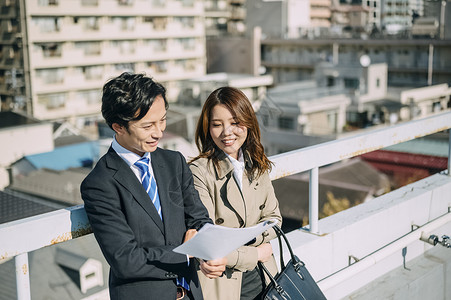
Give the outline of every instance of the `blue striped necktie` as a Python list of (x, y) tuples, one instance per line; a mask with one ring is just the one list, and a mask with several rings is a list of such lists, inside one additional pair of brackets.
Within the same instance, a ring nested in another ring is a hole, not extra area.
[(134, 164), (139, 168), (141, 173), (141, 180), (142, 184), (153, 203), (161, 219), (162, 217), (161, 206), (159, 196), (155, 179), (150, 172), (149, 167), (149, 157), (143, 157)]
[[(135, 166), (139, 167), (141, 174), (141, 178), (142, 184), (153, 203), (161, 219), (162, 219), (161, 206), (155, 179), (150, 172), (149, 167), (149, 158), (146, 156), (135, 162)], [(189, 286), (184, 277), (179, 278), (181, 279), (176, 279), (178, 285), (183, 286), (186, 290), (190, 290)]]

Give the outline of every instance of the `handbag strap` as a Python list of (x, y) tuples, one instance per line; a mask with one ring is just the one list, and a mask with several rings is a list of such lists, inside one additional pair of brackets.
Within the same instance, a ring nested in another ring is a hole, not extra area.
[(273, 226), (273, 227), (277, 235), (279, 243), (280, 266), (282, 270), (285, 266), (285, 264), (283, 258), (283, 250), (282, 241), (281, 239), (283, 238), (288, 249), (292, 260), (293, 264), (300, 264), (304, 265), (304, 263), (297, 258), (294, 254), (290, 244), (286, 236), (280, 227), (277, 224)]
[(258, 261), (260, 262), (257, 263), (259, 268), (265, 273), (266, 273), (266, 274), (275, 287), (279, 285), (278, 284), (274, 277), (262, 262)]
[[(304, 263), (295, 256), (287, 238), (280, 227), (278, 225), (274, 225), (273, 227), (277, 235), (278, 241), (279, 241), (280, 257), (281, 264), (280, 266), (282, 271), (284, 270), (285, 266), (283, 258), (283, 254), (282, 239), (283, 238), (289, 250), (291, 257), (292, 262), (297, 272), (299, 265), (304, 266)], [(283, 287), (279, 285), (274, 277), (262, 262), (258, 261), (260, 262), (257, 262), (258, 266), (262, 272), (266, 273), (266, 274), (272, 283), (277, 292), (280, 294), (284, 293)]]
[[(284, 288), (279, 284), (270, 272), (265, 266), (262, 262), (258, 262), (258, 265), (260, 269), (261, 270), (265, 273), (266, 273), (268, 277), (272, 283), (275, 290), (281, 295), (285, 294)], [(285, 299), (287, 298), (282, 298)]]

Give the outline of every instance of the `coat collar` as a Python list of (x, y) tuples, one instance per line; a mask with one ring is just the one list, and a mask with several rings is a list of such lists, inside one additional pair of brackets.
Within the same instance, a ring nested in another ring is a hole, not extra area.
[[(233, 171), (234, 168), (233, 165), (227, 157), (227, 156), (222, 150), (221, 152), (218, 156), (218, 167), (216, 167), (213, 163), (213, 166), (219, 179), (223, 179), (226, 175)], [(252, 160), (247, 150), (243, 150), (243, 155), (245, 166), (245, 168), (247, 176), (252, 183), (253, 180), (253, 176), (249, 176), (251, 168), (252, 168), (253, 164)]]

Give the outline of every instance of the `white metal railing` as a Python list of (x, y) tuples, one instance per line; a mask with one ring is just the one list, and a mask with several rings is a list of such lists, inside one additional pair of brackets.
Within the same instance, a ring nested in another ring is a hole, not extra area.
[[(310, 232), (319, 233), (318, 226), (318, 188), (319, 184), (318, 173), (318, 168), (330, 164), (393, 145), (425, 136), (451, 128), (451, 112), (445, 112), (443, 113), (393, 126), (372, 131), (369, 131), (353, 136), (332, 141), (276, 155), (271, 157), (271, 161), (275, 162), (275, 167), (270, 175), (272, 180), (302, 172), (309, 171), (310, 176), (309, 207), (309, 226)], [(451, 150), (449, 150), (448, 157), (448, 170), (450, 170), (450, 164)], [(451, 149), (451, 134), (450, 132), (449, 144)]]
[[(318, 222), (318, 188), (319, 184), (318, 171), (320, 167), (392, 145), (421, 137), (451, 128), (451, 112), (445, 112), (422, 119), (359, 134), (349, 137), (269, 157), (275, 165), (270, 175), (272, 180), (309, 170), (310, 176), (309, 219), (310, 220), (309, 229), (311, 233), (319, 233)], [(7, 223), (0, 225), (0, 261), (15, 257), (16, 263), (17, 294), (19, 300), (31, 299), (30, 291), (28, 257), (29, 252), (91, 233), (90, 225), (82, 205), (64, 209)], [(448, 170), (450, 170), (450, 164), (451, 150), (448, 152)], [(449, 141), (451, 147), (451, 133)]]

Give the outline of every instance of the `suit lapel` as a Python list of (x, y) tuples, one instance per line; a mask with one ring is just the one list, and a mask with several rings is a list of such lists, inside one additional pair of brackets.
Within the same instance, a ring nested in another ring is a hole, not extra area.
[(136, 177), (130, 168), (116, 152), (111, 148), (110, 148), (107, 155), (107, 165), (108, 167), (116, 170), (114, 177), (115, 180), (131, 193), (136, 200), (140, 205), (147, 213), (160, 229), (164, 233), (163, 223), (160, 218), (156, 209), (142, 185)]
[(168, 167), (167, 164), (172, 162), (166, 158), (163, 149), (158, 148), (153, 152), (151, 154), (151, 161), (154, 174), (157, 184), (158, 188), (163, 219), (163, 224), (165, 232), (165, 237), (166, 239), (171, 236), (171, 233), (174, 232), (173, 228), (178, 224), (185, 224), (185, 220), (176, 218), (174, 212), (179, 211), (181, 208), (172, 201), (169, 192), (169, 183), (173, 180), (174, 175)]
[(169, 201), (169, 197), (166, 186), (169, 179), (167, 178), (163, 163), (161, 150), (158, 148), (153, 152), (151, 154), (151, 162), (154, 175), (157, 184), (160, 201), (161, 209), (162, 210), (163, 222), (160, 221), (165, 229), (165, 232), (167, 232), (168, 226), (171, 224), (175, 224), (171, 220), (170, 205), (171, 201)]

